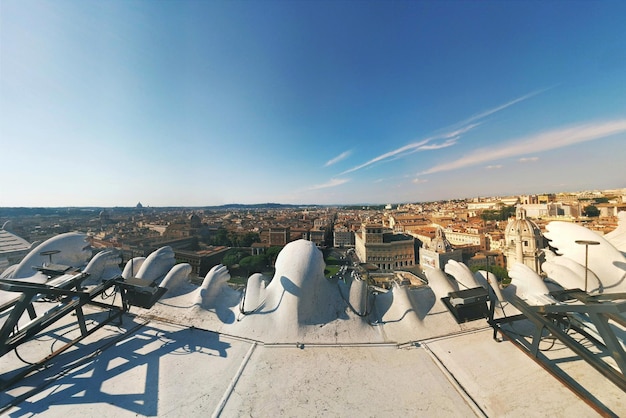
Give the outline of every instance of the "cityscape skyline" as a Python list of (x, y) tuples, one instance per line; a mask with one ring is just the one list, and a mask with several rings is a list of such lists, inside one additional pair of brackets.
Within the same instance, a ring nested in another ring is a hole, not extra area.
[(27, 4), (9, 1), (0, 3), (0, 131), (4, 156), (1, 171), (0, 207), (125, 207), (137, 205), (195, 207), (262, 203), (338, 205), (422, 202), (462, 198), (624, 188), (623, 159), (626, 152), (626, 31), (622, 21), (626, 7), (622, 2), (581, 3), (413, 2), (400, 3), (366, 2), (158, 2), (57, 2), (37, 0)]

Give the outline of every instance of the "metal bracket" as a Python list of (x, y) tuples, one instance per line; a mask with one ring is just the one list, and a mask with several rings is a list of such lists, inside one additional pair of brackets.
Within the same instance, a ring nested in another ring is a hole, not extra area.
[[(614, 331), (609, 325), (609, 321), (618, 318), (616, 322), (624, 324), (624, 319), (619, 315), (626, 311), (626, 294), (609, 294), (592, 296), (578, 289), (562, 292), (556, 292), (550, 295), (563, 302), (549, 305), (531, 306), (514, 294), (508, 301), (522, 313), (513, 317), (494, 319), (494, 307), (495, 301), (491, 301), (490, 312), (488, 321), (494, 330), (494, 339), (497, 331), (501, 329), (499, 324), (525, 319), (529, 320), (537, 327), (532, 338), (532, 342), (529, 352), (538, 359), (539, 347), (544, 329), (548, 330), (552, 337), (556, 338), (621, 389), (626, 391), (626, 354)], [(619, 370), (604, 361), (601, 356), (594, 353), (573, 338), (559, 326), (559, 321), (574, 314), (586, 317), (596, 328), (602, 340), (600, 343), (605, 347), (618, 366)]]

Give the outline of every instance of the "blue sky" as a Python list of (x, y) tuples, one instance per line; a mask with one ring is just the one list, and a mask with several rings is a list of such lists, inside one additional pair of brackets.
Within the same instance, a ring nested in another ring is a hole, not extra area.
[(148, 206), (190, 206), (270, 202), (302, 204), (395, 203), (470, 197), (626, 187), (626, 2), (557, 2), (422, 1), (418, 2), (346, 1), (30, 1), (3, 0), (0, 4), (0, 206), (133, 206), (139, 201)]

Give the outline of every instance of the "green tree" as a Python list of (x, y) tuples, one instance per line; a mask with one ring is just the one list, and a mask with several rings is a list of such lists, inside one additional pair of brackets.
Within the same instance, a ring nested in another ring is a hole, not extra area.
[(585, 207), (583, 211), (583, 214), (588, 217), (597, 217), (600, 215), (600, 211), (597, 207), (593, 205), (588, 205), (590, 206)]
[(245, 269), (248, 275), (252, 273), (260, 273), (266, 268), (268, 264), (268, 260), (266, 255), (257, 255), (255, 256), (247, 256), (240, 260), (239, 265), (241, 268)]
[(515, 206), (504, 206), (498, 210), (485, 210), (481, 213), (480, 217), (485, 221), (492, 220), (499, 221), (503, 221), (508, 220), (511, 216), (515, 214), (516, 208)]
[(251, 232), (247, 232), (241, 236), (240, 239), (239, 246), (244, 247), (248, 247), (252, 246), (253, 243), (257, 243), (260, 242), (260, 237), (258, 233)]
[(229, 267), (239, 263), (242, 259), (248, 256), (249, 256), (249, 254), (243, 251), (239, 250), (233, 250), (235, 249), (228, 251), (225, 255), (222, 260), (222, 264), (223, 264)]
[(233, 247), (240, 247), (240, 236), (237, 232), (233, 231), (230, 231), (228, 234), (228, 240), (230, 241), (230, 245)]
[(278, 255), (283, 248), (282, 246), (272, 246), (267, 249), (266, 253), (265, 253), (268, 258), (268, 261), (273, 265), (277, 259)]
[(477, 265), (469, 267), (472, 272), (476, 272), (480, 270), (488, 271), (492, 273), (497, 277), (498, 281), (505, 282), (505, 283), (510, 280), (506, 268), (494, 265)]
[(218, 229), (216, 234), (211, 241), (212, 245), (223, 246), (232, 246), (231, 240), (230, 240), (228, 232), (225, 228), (222, 227)]
[(505, 206), (500, 210), (501, 216), (502, 217), (498, 220), (508, 220), (510, 217), (515, 215), (516, 211), (516, 206)]

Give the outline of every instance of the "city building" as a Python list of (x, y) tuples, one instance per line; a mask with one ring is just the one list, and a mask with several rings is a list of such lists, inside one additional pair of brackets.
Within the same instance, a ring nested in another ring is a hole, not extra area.
[(619, 212), (626, 211), (626, 203), (602, 203), (596, 205), (600, 212), (600, 218), (616, 217)]
[(422, 215), (418, 215), (401, 213), (402, 214), (392, 214), (388, 215), (387, 220), (388, 227), (393, 230), (394, 233), (409, 233), (425, 225), (431, 224), (429, 223), (431, 222)]
[(376, 265), (381, 271), (386, 272), (404, 268), (415, 266), (415, 239), (411, 236), (403, 234), (394, 234), (388, 229), (383, 227), (382, 224), (373, 224), (363, 223), (360, 231), (355, 234), (355, 251), (357, 256), (361, 262)]
[(265, 229), (261, 230), (260, 234), (261, 242), (266, 243), (270, 246), (283, 246), (291, 241), (291, 228), (287, 227), (272, 227)]
[(302, 235), (302, 239), (304, 239), (313, 242), (318, 246), (320, 246), (324, 245), (325, 237), (325, 231), (323, 230), (308, 230), (310, 231), (305, 231)]
[(482, 250), (489, 250), (488, 243), (489, 245), (487, 238), (485, 234), (467, 230), (464, 232), (459, 231), (455, 231), (449, 228), (445, 228), (445, 235), (449, 242), (453, 245), (471, 245), (478, 246)]
[(522, 204), (522, 206), (525, 210), (527, 215), (525, 216), (532, 218), (548, 218), (571, 217), (576, 217), (580, 215), (580, 205), (577, 204), (573, 205), (561, 202), (555, 202), (551, 201), (551, 202), (528, 204)]
[(204, 277), (212, 267), (220, 263), (225, 253), (230, 248), (223, 246), (218, 246), (196, 251), (184, 250), (179, 249), (174, 251), (177, 262), (184, 263), (188, 263), (192, 268), (192, 273), (198, 277)]
[(464, 262), (468, 267), (479, 266), (484, 266), (488, 267), (491, 266), (506, 267), (506, 262), (503, 253), (496, 251), (480, 251), (470, 258), (465, 260)]
[(355, 243), (355, 236), (354, 232), (350, 230), (344, 225), (335, 225), (333, 233), (333, 246), (337, 248), (354, 247)]

